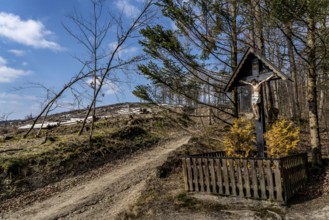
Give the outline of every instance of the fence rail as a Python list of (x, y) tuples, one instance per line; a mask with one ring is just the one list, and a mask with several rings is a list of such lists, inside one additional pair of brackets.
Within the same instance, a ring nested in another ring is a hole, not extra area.
[(261, 158), (233, 158), (223, 157), (223, 154), (217, 152), (200, 155), (186, 156), (182, 158), (183, 174), (184, 175), (185, 189), (192, 192), (203, 192), (231, 196), (235, 196), (276, 201), (285, 202), (290, 198), (302, 187), (306, 180), (307, 176), (307, 158), (306, 154), (301, 154), (277, 159)]

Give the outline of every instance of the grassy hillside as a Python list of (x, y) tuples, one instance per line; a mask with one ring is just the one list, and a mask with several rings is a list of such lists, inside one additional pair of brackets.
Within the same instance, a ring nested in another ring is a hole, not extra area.
[(178, 115), (172, 115), (168, 117), (165, 112), (154, 114), (145, 114), (130, 116), (120, 116), (99, 120), (96, 124), (96, 129), (92, 140), (90, 142), (87, 134), (79, 136), (77, 134), (80, 128), (79, 124), (68, 126), (62, 126), (43, 131), (41, 137), (35, 138), (36, 131), (23, 140), (23, 131), (12, 129), (12, 133), (6, 134), (0, 141), (0, 199), (8, 198), (20, 193), (42, 187), (50, 183), (58, 181), (64, 178), (76, 175), (92, 169), (99, 166), (123, 157), (127, 157), (136, 151), (151, 147), (160, 140), (168, 137), (173, 132), (177, 131), (181, 128), (177, 122), (181, 122), (185, 125), (190, 122)]

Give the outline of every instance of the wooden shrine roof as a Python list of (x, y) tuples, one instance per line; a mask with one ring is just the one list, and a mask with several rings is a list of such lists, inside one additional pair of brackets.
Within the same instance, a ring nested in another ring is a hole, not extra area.
[[(268, 74), (263, 74), (266, 73), (276, 73), (274, 74), (278, 75), (271, 80), (279, 79), (288, 80), (286, 79), (291, 79), (280, 70), (271, 62), (268, 60), (262, 55), (258, 53), (253, 49), (249, 47), (237, 67), (233, 73), (226, 86), (225, 87), (225, 91), (227, 92), (232, 91), (234, 87), (240, 86), (239, 81), (243, 79), (244, 81), (248, 76), (249, 80), (253, 78), (258, 80), (259, 81), (263, 79), (262, 74), (268, 76)], [(258, 76), (252, 76), (252, 61), (255, 57), (263, 64), (261, 69), (260, 70), (260, 75)]]

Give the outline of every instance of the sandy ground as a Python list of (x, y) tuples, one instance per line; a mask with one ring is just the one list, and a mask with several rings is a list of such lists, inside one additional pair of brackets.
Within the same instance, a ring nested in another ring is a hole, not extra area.
[(46, 199), (21, 208), (17, 210), (1, 214), (0, 219), (82, 219), (114, 219), (117, 214), (134, 203), (138, 199), (147, 179), (155, 174), (155, 168), (163, 163), (166, 159), (169, 153), (182, 145), (187, 143), (190, 138), (189, 136), (183, 136), (161, 144), (148, 151), (145, 151), (115, 165), (110, 172), (97, 176), (93, 179), (86, 182), (82, 182), (71, 188), (51, 196)]
[[(31, 220), (48, 219), (79, 219), (84, 220), (95, 219), (100, 220), (104, 219), (108, 220), (115, 219), (118, 214), (128, 208), (130, 209), (143, 192), (147, 179), (155, 176), (156, 167), (164, 163), (169, 153), (181, 146), (187, 143), (190, 137), (186, 135), (180, 136), (159, 144), (152, 149), (139, 152), (128, 158), (120, 160), (116, 163), (107, 165), (82, 176), (56, 183), (56, 188), (62, 189), (57, 192), (49, 193), (48, 197), (44, 196), (36, 202), (26, 205), (21, 203), (10, 211), (4, 211), (0, 210), (0, 219), (27, 219)], [(211, 212), (206, 212), (187, 210), (167, 210), (167, 212), (157, 214), (150, 217), (145, 216), (140, 219), (173, 220), (185, 220), (196, 219), (204, 220), (227, 219), (237, 219), (252, 220), (264, 219), (260, 214), (260, 207), (262, 213), (267, 215), (265, 219), (283, 219), (292, 220), (296, 219), (309, 220), (324, 220), (329, 219), (329, 194), (311, 200), (296, 202), (286, 207), (280, 207), (281, 212), (276, 212), (271, 208), (262, 207), (264, 202), (258, 204), (252, 201), (252, 207), (239, 207), (239, 202), (236, 202), (234, 198), (228, 199), (226, 196), (216, 203), (233, 206), (231, 207)], [(216, 200), (220, 198), (215, 196), (206, 196)], [(47, 192), (47, 189), (40, 189)], [(34, 194), (38, 197), (38, 192)], [(269, 207), (273, 207), (270, 203)]]

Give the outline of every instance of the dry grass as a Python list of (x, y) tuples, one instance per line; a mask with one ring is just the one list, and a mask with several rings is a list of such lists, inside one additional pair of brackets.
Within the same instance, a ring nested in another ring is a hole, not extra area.
[[(143, 192), (137, 203), (119, 215), (117, 219), (164, 219), (169, 216), (189, 216), (193, 218), (201, 213), (208, 213), (212, 215), (209, 219), (223, 218), (226, 219), (235, 219), (240, 215), (235, 215), (235, 210), (248, 210), (253, 214), (255, 218), (262, 219), (277, 219), (285, 216), (286, 212), (286, 208), (270, 204), (267, 206), (258, 206), (250, 202), (248, 206), (233, 203), (229, 205), (226, 203), (216, 202), (208, 200), (201, 200), (194, 198), (192, 194), (185, 192), (184, 187), (184, 183), (180, 160), (180, 154), (194, 154), (222, 150), (222, 146), (220, 140), (225, 130), (213, 126), (206, 129), (207, 135), (201, 134), (191, 139), (189, 143), (181, 148), (174, 152), (162, 166), (157, 169), (157, 176), (148, 180), (146, 189)], [(328, 195), (329, 183), (329, 165), (322, 170), (311, 173), (311, 177), (305, 188), (296, 196), (291, 200), (291, 204), (303, 202), (302, 209), (307, 209), (314, 199)], [(309, 147), (308, 135), (305, 131), (301, 133), (303, 144), (299, 146), (299, 150), (306, 151)], [(325, 146), (328, 146), (326, 131), (321, 133)], [(230, 217), (231, 210), (233, 214)]]
[(100, 166), (105, 163), (124, 157), (140, 149), (151, 147), (160, 139), (177, 128), (170, 119), (159, 116), (152, 117), (151, 115), (147, 116), (136, 116), (132, 119), (125, 117), (113, 119), (104, 119), (99, 121), (95, 124), (96, 129), (92, 140), (89, 142), (88, 133), (78, 136), (79, 125), (57, 127), (43, 132), (42, 137), (36, 138), (33, 134), (24, 139), (22, 137), (22, 133), (11, 134), (9, 139), (3, 140), (0, 146), (0, 199), (9, 198), (19, 193), (35, 189), (60, 180)]

